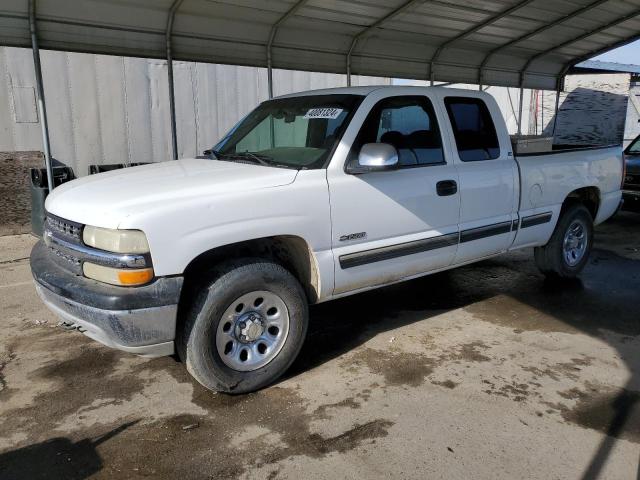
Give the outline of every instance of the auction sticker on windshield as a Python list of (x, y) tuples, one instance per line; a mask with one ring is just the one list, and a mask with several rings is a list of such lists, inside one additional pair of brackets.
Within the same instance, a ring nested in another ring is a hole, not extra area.
[(307, 111), (303, 118), (306, 119), (337, 119), (344, 109), (329, 107), (322, 107), (320, 108), (313, 108)]

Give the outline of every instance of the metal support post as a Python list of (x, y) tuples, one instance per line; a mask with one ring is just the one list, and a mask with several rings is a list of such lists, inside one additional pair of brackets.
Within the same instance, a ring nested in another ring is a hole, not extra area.
[(517, 134), (520, 135), (522, 134), (522, 127), (523, 105), (523, 98), (524, 88), (520, 86), (519, 99), (518, 120), (517, 125), (518, 127)]
[(169, 13), (165, 35), (166, 43), (166, 55), (168, 71), (169, 106), (170, 112), (171, 139), (172, 143), (172, 158), (177, 161), (178, 158), (177, 128), (176, 123), (175, 98), (173, 64), (172, 41), (172, 32), (175, 16), (175, 15), (183, 0), (174, 0)]
[(49, 133), (45, 99), (44, 92), (39, 49), (37, 34), (36, 15), (36, 5), (35, 0), (29, 0), (29, 19), (32, 49), (34, 61), (36, 88), (38, 96), (37, 103), (38, 111), (40, 119), (45, 160), (45, 165), (47, 173), (47, 182), (50, 193), (54, 187), (51, 153)]
[(562, 77), (560, 77), (559, 79), (558, 77), (558, 82), (556, 92), (556, 97), (555, 101), (554, 112), (552, 132), (552, 137), (555, 137), (556, 128), (557, 126), (557, 122), (559, 111), (559, 104), (560, 96), (562, 89)]

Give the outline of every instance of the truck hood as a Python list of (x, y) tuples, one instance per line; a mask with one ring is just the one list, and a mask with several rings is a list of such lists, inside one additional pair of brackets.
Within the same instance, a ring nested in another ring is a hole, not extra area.
[(117, 170), (89, 176), (66, 183), (56, 188), (48, 197), (45, 205), (47, 212), (80, 223), (115, 229), (127, 216), (158, 208), (175, 208), (192, 198), (208, 198), (230, 193), (249, 192), (253, 190), (287, 185), (295, 180), (297, 170), (205, 159), (183, 159)]

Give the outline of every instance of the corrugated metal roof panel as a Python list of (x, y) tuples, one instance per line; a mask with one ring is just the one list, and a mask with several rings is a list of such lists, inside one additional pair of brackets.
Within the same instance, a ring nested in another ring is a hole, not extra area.
[[(343, 73), (347, 70), (347, 54), (351, 50), (351, 70), (354, 74), (425, 79), (449, 82), (465, 82), (517, 86), (522, 80), (527, 88), (555, 88), (557, 78), (573, 64), (638, 37), (640, 30), (640, 0), (354, 0), (184, 0), (176, 14), (173, 31), (174, 59), (243, 65), (266, 66), (268, 45), (273, 26), (297, 4), (297, 9), (280, 24), (273, 41), (273, 67)], [(161, 58), (165, 56), (165, 31), (172, 0), (76, 0), (72, 2), (37, 0), (37, 18), (41, 48)], [(0, 6), (0, 44), (30, 47), (26, 0), (4, 0)]]

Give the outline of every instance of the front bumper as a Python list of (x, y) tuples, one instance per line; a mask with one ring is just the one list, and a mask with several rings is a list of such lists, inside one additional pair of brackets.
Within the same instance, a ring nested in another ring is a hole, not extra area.
[(31, 268), (36, 284), (37, 292), (47, 307), (58, 316), (69, 326), (77, 329), (91, 338), (107, 346), (135, 354), (153, 357), (173, 354), (178, 304), (183, 281), (183, 277), (164, 277), (142, 287), (118, 287), (104, 284), (72, 273), (62, 268), (52, 259), (49, 251), (43, 242), (38, 242), (31, 252)]

